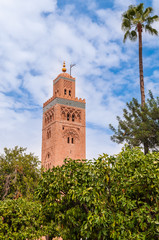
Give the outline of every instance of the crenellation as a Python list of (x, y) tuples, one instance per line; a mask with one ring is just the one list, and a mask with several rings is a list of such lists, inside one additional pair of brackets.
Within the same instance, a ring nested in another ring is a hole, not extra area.
[(74, 97), (69, 97), (62, 95), (64, 96), (54, 96), (52, 97), (43, 104), (43, 109), (45, 107), (57, 97), (63, 99), (71, 99), (73, 101), (77, 102), (86, 103), (85, 99), (82, 99), (77, 97), (73, 98)]

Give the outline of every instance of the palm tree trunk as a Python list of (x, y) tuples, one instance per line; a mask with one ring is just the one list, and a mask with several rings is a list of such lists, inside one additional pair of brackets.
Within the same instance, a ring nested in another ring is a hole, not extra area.
[[(140, 79), (140, 83), (141, 99), (141, 106), (144, 107), (145, 103), (145, 94), (144, 83), (143, 68), (142, 52), (142, 27), (141, 23), (138, 23), (137, 27), (138, 31), (139, 41), (139, 65)], [(149, 149), (148, 150), (148, 146), (147, 142), (144, 142), (144, 152), (145, 156), (147, 154)]]
[(145, 102), (145, 94), (144, 83), (143, 68), (142, 52), (142, 27), (141, 23), (138, 23), (137, 28), (138, 28), (139, 44), (139, 67), (140, 79), (140, 83), (141, 99), (141, 103), (142, 107), (144, 106)]

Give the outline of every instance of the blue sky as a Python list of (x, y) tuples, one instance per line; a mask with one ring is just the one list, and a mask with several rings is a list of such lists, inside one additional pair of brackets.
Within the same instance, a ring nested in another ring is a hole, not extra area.
[[(138, 0), (56, 0), (0, 0), (0, 7), (1, 11), (0, 20), (0, 27), (1, 31), (0, 44), (0, 151), (2, 152), (4, 147), (24, 146), (41, 158), (42, 104), (52, 96), (52, 81), (61, 71), (63, 61), (65, 60), (68, 71), (70, 63), (76, 63), (76, 65), (72, 70), (72, 74), (76, 79), (76, 96), (86, 99), (87, 139), (87, 158), (97, 157), (104, 152), (110, 154), (119, 153), (121, 146), (110, 141), (111, 132), (108, 126), (110, 122), (117, 127), (116, 115), (122, 116), (122, 110), (127, 102), (134, 97), (140, 101), (139, 76), (138, 63), (138, 42), (133, 42), (128, 41), (123, 45), (123, 33), (121, 30), (121, 14), (132, 4), (140, 4)], [(147, 95), (150, 88), (156, 97), (158, 93), (159, 85), (158, 81), (159, 77), (159, 69), (158, 65), (159, 57), (159, 41), (158, 37), (153, 37), (143, 33), (143, 46), (145, 89)], [(154, 14), (159, 14), (159, 7), (158, 0), (144, 0), (145, 7), (151, 6), (155, 9)], [(159, 30), (159, 22), (153, 26)]]

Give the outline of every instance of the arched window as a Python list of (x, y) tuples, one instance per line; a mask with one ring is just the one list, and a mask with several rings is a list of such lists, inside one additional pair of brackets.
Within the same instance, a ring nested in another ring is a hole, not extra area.
[(47, 138), (48, 140), (51, 136), (51, 129), (48, 129), (47, 132)]
[(47, 140), (49, 137), (49, 132), (47, 132)]
[(73, 145), (74, 142), (74, 139), (72, 137), (71, 141)]
[(71, 96), (71, 90), (69, 90), (69, 96)]
[(70, 141), (69, 136), (67, 139), (67, 143), (71, 142)]
[(73, 123), (75, 119), (75, 115), (73, 114), (72, 114), (72, 119)]
[(67, 120), (69, 121), (70, 114), (68, 112), (67, 115)]
[(67, 91), (68, 90), (64, 89), (64, 95), (66, 95)]

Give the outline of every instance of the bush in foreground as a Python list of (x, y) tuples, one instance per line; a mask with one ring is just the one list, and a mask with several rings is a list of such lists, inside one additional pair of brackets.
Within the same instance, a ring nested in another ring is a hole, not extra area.
[(116, 239), (120, 240), (135, 239), (157, 240), (159, 237), (159, 153), (150, 153), (146, 155), (138, 148), (132, 149), (126, 146), (117, 156), (109, 156), (105, 154), (92, 161), (66, 160), (64, 165), (60, 167), (55, 167), (50, 171), (44, 172), (41, 179), (36, 193), (42, 205), (42, 210), (46, 220), (46, 224), (48, 224), (51, 237), (60, 236), (65, 240), (73, 240), (77, 239), (88, 240), (104, 240)]

